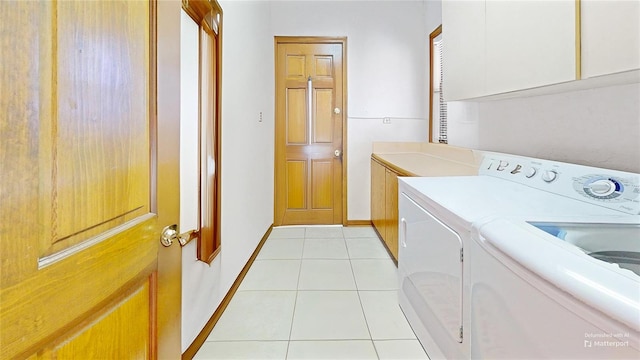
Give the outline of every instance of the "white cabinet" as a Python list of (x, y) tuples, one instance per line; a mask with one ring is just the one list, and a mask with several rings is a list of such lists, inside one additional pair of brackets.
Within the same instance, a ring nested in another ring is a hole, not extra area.
[(442, 8), (443, 40), (443, 90), (444, 98), (448, 101), (478, 97), (486, 94), (485, 69), (485, 59), (484, 55), (485, 49), (485, 5), (484, 1), (470, 0), (462, 1), (444, 0)]
[(537, 1), (502, 1), (488, 0), (486, 4), (486, 90), (487, 95), (496, 94), (576, 80), (576, 57), (575, 0)]
[(587, 78), (636, 69), (640, 69), (640, 1), (636, 0), (613, 1), (607, 0), (582, 0), (581, 5), (581, 32), (582, 54), (582, 77)]
[(576, 76), (576, 61), (575, 0), (478, 1), (443, 0), (442, 8), (443, 36), (443, 65), (444, 75), (443, 90), (446, 101), (466, 99), (532, 88), (574, 80)]

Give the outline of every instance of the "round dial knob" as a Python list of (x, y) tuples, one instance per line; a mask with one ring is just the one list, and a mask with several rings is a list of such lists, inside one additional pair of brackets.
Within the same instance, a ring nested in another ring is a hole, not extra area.
[(552, 170), (547, 170), (543, 172), (542, 177), (542, 178), (545, 182), (550, 183), (556, 180), (558, 175), (556, 171)]
[(606, 196), (614, 192), (616, 188), (615, 183), (608, 179), (600, 179), (589, 184), (588, 186), (592, 193), (597, 196)]

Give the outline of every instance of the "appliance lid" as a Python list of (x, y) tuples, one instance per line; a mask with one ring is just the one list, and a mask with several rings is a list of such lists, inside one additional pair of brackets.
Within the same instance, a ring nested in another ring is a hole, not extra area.
[(630, 270), (640, 276), (640, 224), (625, 224), (621, 223), (615, 224), (574, 223), (558, 222), (527, 222), (535, 227), (557, 238), (582, 250), (586, 254), (596, 259), (617, 265), (622, 268)]
[(523, 267), (557, 287), (594, 308), (640, 332), (640, 276), (615, 264), (601, 261), (589, 256), (583, 250), (556, 237), (521, 219), (517, 220), (502, 218), (497, 218), (475, 227), (474, 236), (480, 245), (486, 248), (494, 249), (514, 260)]

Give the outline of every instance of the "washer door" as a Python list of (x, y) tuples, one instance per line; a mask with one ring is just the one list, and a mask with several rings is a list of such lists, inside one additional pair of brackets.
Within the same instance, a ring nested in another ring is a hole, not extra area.
[(462, 343), (462, 240), (458, 234), (411, 199), (402, 192), (399, 199), (400, 239), (399, 269), (401, 276), (401, 289), (407, 296), (420, 321), (446, 355), (446, 349), (451, 348), (452, 342)]

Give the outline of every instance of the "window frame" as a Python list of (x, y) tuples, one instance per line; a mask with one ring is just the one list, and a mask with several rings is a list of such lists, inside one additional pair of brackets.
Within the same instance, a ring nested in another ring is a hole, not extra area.
[(429, 36), (429, 121), (428, 142), (430, 143), (434, 142), (433, 139), (433, 131), (434, 133), (433, 124), (433, 105), (434, 87), (433, 80), (435, 60), (433, 51), (435, 38), (442, 34), (442, 25), (439, 25), (436, 29), (431, 32)]
[[(221, 246), (221, 127), (222, 120), (221, 103), (222, 85), (221, 81), (222, 41), (222, 24), (223, 14), (222, 9), (216, 0), (182, 0), (182, 8), (194, 21), (198, 25), (199, 57), (199, 130), (198, 146), (199, 150), (199, 198), (198, 211), (199, 215), (198, 224), (199, 229), (190, 235), (190, 239), (197, 239), (197, 259), (210, 264), (220, 252)], [(203, 106), (202, 101), (203, 81), (202, 77), (203, 55), (203, 35), (212, 37), (212, 53), (207, 56), (213, 62), (213, 69), (210, 73), (214, 79), (210, 79), (213, 84), (210, 101), (213, 108), (213, 119), (206, 119), (202, 116)], [(211, 156), (214, 160), (212, 170), (208, 160)], [(202, 129), (210, 129), (214, 132), (203, 133)], [(214, 143), (212, 147), (207, 146), (209, 139)], [(212, 122), (204, 123), (205, 119)], [(214, 178), (210, 181), (210, 176)]]

